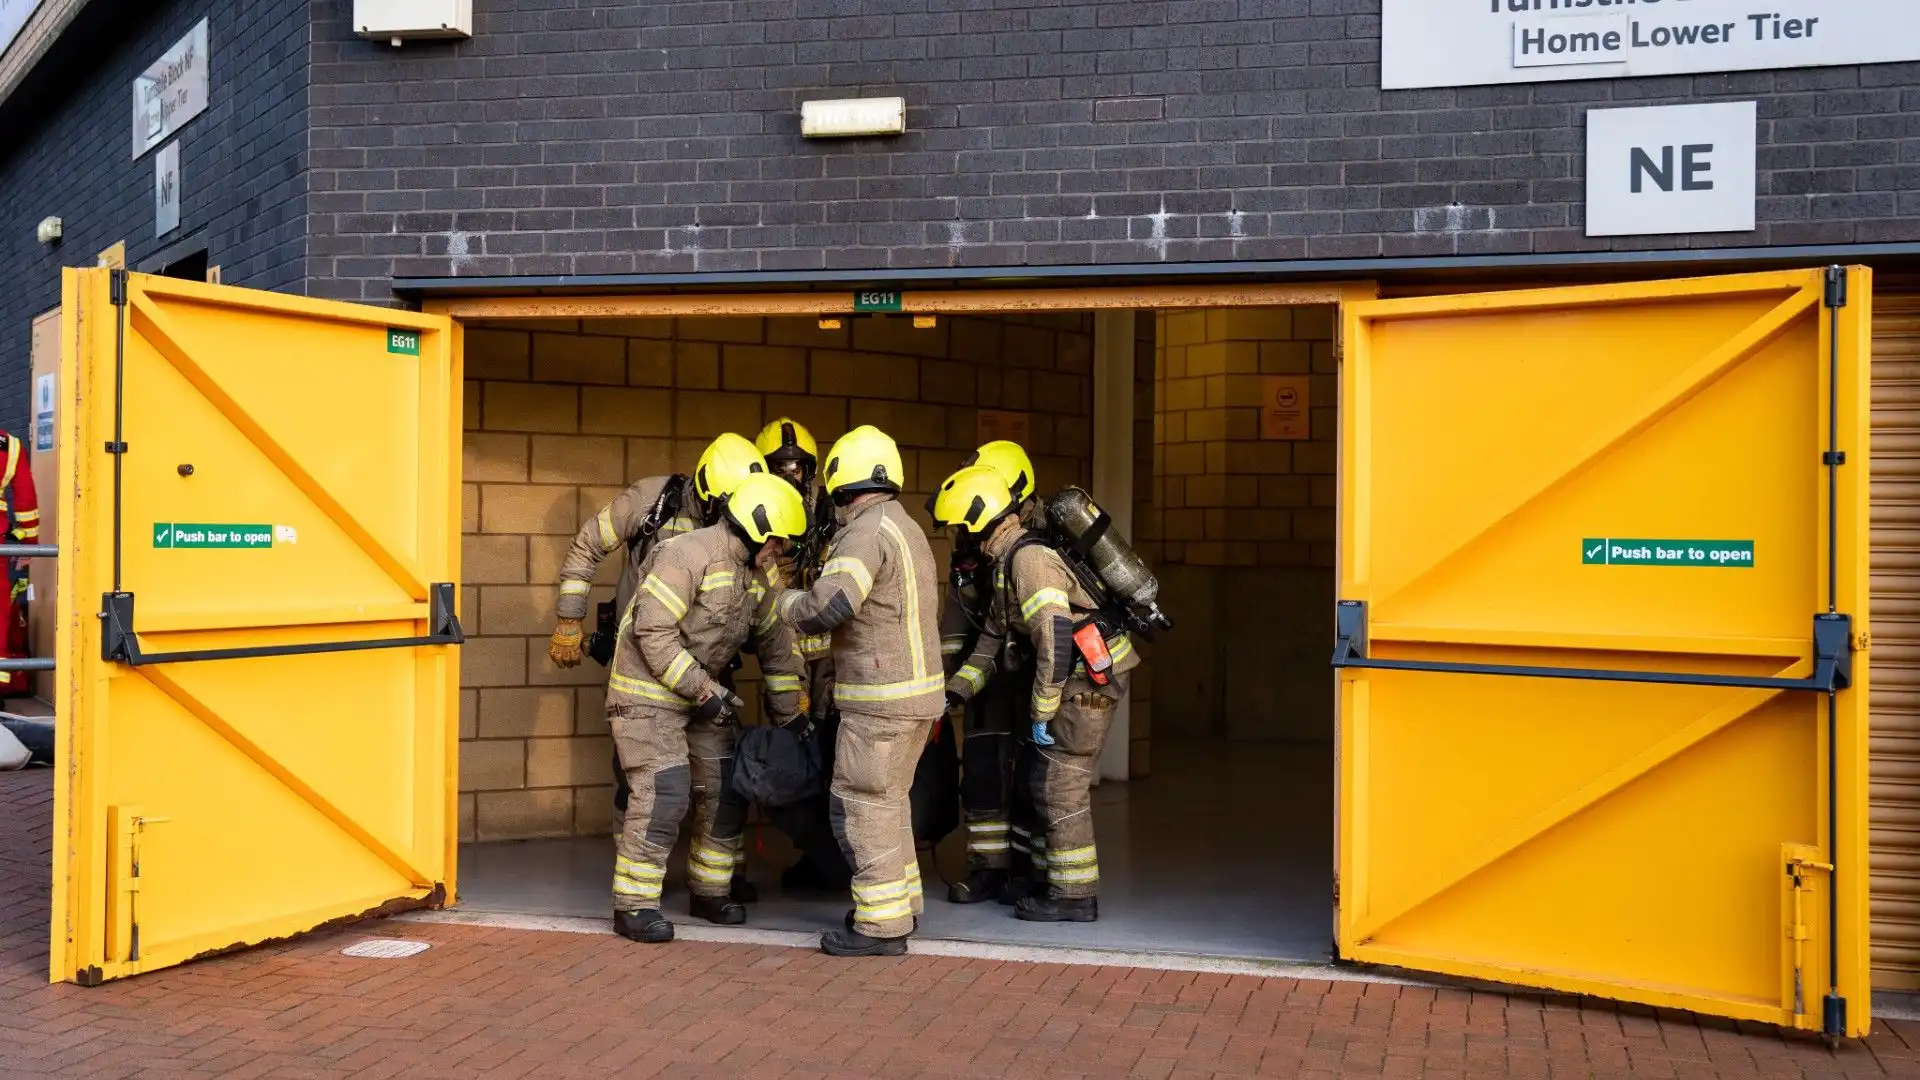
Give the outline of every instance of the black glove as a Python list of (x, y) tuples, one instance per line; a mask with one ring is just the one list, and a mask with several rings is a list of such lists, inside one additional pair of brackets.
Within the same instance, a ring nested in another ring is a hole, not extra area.
[(584, 648), (585, 654), (603, 666), (610, 666), (616, 648), (617, 638), (617, 622), (614, 612), (615, 604), (608, 602), (599, 604), (596, 614), (595, 630), (588, 634)]
[(717, 724), (725, 724), (737, 720), (745, 702), (727, 689), (719, 689), (698, 705), (695, 714), (698, 719)]
[(950, 712), (964, 708), (965, 702), (959, 695), (952, 691), (947, 691), (945, 696), (946, 706), (946, 711)]

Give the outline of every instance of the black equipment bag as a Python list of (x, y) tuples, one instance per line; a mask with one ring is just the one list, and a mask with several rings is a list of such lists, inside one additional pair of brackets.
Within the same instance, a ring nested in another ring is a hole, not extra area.
[(768, 725), (748, 727), (741, 732), (735, 752), (733, 779), (734, 789), (750, 803), (769, 808), (791, 806), (823, 792), (826, 788), (821, 751), (817, 739), (810, 733), (803, 735), (797, 724), (795, 728)]

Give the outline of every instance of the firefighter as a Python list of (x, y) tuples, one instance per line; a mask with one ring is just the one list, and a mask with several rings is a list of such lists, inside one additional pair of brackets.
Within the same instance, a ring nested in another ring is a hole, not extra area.
[[(798, 586), (808, 587), (818, 576), (819, 556), (831, 534), (833, 510), (829, 498), (815, 487), (818, 462), (818, 442), (805, 426), (785, 415), (765, 425), (754, 444), (766, 460), (770, 471), (792, 483), (806, 501), (810, 526), (794, 552)], [(826, 793), (791, 806), (761, 808), (791, 840), (800, 852), (800, 859), (781, 873), (781, 886), (787, 892), (846, 890), (852, 875), (830, 826)], [(830, 775), (837, 718), (831, 708), (832, 667), (828, 634), (802, 636), (797, 643), (807, 664), (808, 725), (823, 749), (822, 764)]]
[[(749, 473), (766, 471), (765, 461), (743, 436), (727, 432), (706, 446), (692, 475), (675, 474), (645, 478), (635, 482), (580, 526), (561, 567), (556, 628), (550, 640), (549, 658), (557, 668), (568, 669), (581, 663), (588, 598), (599, 566), (615, 549), (624, 546), (627, 555), (612, 604), (602, 606), (600, 625), (587, 649), (602, 665), (612, 662), (615, 622), (626, 613), (639, 585), (638, 568), (655, 543), (718, 522), (722, 499)], [(615, 811), (626, 812), (630, 792), (616, 752), (612, 765), (615, 785)], [(756, 892), (743, 876), (736, 884), (736, 899), (752, 903)]]
[[(1021, 783), (1032, 763), (1024, 745), (1017, 744), (1015, 734), (1026, 711), (1033, 678), (1032, 658), (1020, 642), (1009, 642), (995, 674), (963, 707), (956, 697), (949, 699), (949, 712), (963, 715), (961, 803), (967, 831), (968, 875), (948, 888), (950, 902), (969, 905), (999, 898), (1010, 905), (1032, 892), (1031, 837), (1035, 822)], [(946, 675), (953, 678), (974, 647), (987, 618), (987, 602), (991, 594), (991, 564), (977, 548), (954, 547), (951, 557), (947, 598), (941, 621), (941, 648)], [(1035, 494), (1036, 473), (1023, 446), (1000, 439), (980, 446), (962, 465), (988, 465), (1001, 474), (1027, 521), (1045, 522)], [(936, 495), (927, 504), (932, 513)]]
[[(0, 445), (4, 445), (4, 472), (0, 480), (0, 520), (5, 520), (11, 543), (38, 544), (40, 533), (40, 513), (26, 445), (16, 436), (0, 430)], [(28, 586), (25, 560), (6, 560), (8, 571), (4, 594), (0, 594), (0, 624), (5, 626), (5, 655), (11, 658), (25, 658), (31, 654), (26, 605)], [(0, 673), (0, 697), (27, 694), (31, 687), (31, 674), (24, 672)]]
[(835, 677), (834, 694), (840, 717), (829, 811), (835, 835), (854, 870), (853, 905), (844, 927), (824, 933), (821, 950), (835, 956), (901, 955), (923, 907), (921, 875), (911, 822), (909, 792), (920, 754), (944, 708), (936, 619), (940, 582), (927, 538), (897, 499), (904, 475), (895, 441), (874, 427), (861, 426), (843, 436), (829, 451), (821, 476), (836, 508), (838, 527), (813, 586), (778, 593), (777, 616), (801, 634), (830, 634)]
[(1029, 706), (1033, 762), (1029, 790), (1039, 825), (1032, 838), (1033, 863), (1046, 873), (1047, 893), (1018, 899), (1014, 914), (1025, 921), (1096, 921), (1099, 874), (1090, 799), (1095, 764), (1138, 658), (1126, 633), (1101, 626), (1095, 601), (1055, 549), (1021, 523), (1017, 501), (998, 472), (984, 465), (956, 471), (936, 492), (934, 522), (953, 531), (956, 548), (977, 549), (992, 563), (994, 578), (987, 622), (972, 653), (948, 684), (948, 692), (965, 701), (994, 674), (1005, 642), (1017, 639), (1030, 644), (1035, 671)]
[(747, 814), (746, 802), (731, 794), (731, 766), (741, 702), (723, 678), (742, 646), (752, 642), (761, 660), (768, 716), (784, 722), (800, 713), (802, 664), (790, 631), (773, 616), (768, 591), (752, 570), (755, 555), (803, 533), (806, 518), (799, 497), (787, 483), (764, 473), (743, 478), (726, 500), (720, 522), (659, 543), (641, 565), (642, 583), (621, 624), (606, 698), (610, 725), (631, 793), (616, 853), (613, 887), (615, 931), (637, 942), (670, 942), (674, 927), (659, 911), (666, 866), (690, 802), (695, 818), (688, 867), (691, 914), (725, 926), (745, 922), (745, 905), (729, 896)]
[[(809, 517), (809, 530), (796, 553), (799, 557), (799, 575), (804, 583), (810, 583), (818, 568), (818, 557), (833, 526), (831, 502), (825, 492), (814, 489), (818, 458), (817, 442), (807, 428), (784, 415), (765, 426), (755, 440), (756, 449), (763, 455), (771, 471), (789, 480), (806, 500)], [(816, 717), (824, 715), (831, 676), (830, 649), (826, 635), (810, 635), (800, 640), (802, 652), (813, 666), (812, 695)]]

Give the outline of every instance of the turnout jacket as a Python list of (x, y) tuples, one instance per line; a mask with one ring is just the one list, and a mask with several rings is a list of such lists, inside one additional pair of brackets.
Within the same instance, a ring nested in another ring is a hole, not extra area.
[[(570, 546), (560, 572), (559, 597), (556, 610), (560, 618), (585, 620), (588, 612), (588, 598), (598, 566), (616, 547), (627, 546), (628, 557), (617, 587), (614, 610), (626, 613), (638, 587), (640, 565), (656, 541), (687, 533), (699, 528), (697, 502), (690, 479), (682, 475), (648, 477), (634, 483), (581, 525)], [(646, 533), (648, 517), (670, 484), (679, 487), (671, 514), (663, 516), (655, 533)]]
[(784, 721), (799, 713), (804, 666), (791, 631), (773, 617), (766, 587), (753, 576), (746, 545), (722, 523), (679, 535), (654, 545), (640, 567), (642, 581), (623, 619), (609, 679), (607, 702), (610, 708), (643, 704), (690, 712), (703, 693), (723, 691), (721, 679), (742, 647), (752, 640), (761, 664), (769, 718)]
[[(1003, 551), (994, 552), (993, 585), (986, 622), (971, 653), (948, 680), (946, 690), (963, 700), (971, 700), (995, 673), (1015, 636), (1030, 643), (1036, 669), (1030, 715), (1034, 722), (1050, 722), (1060, 708), (1065, 683), (1076, 674), (1085, 676), (1085, 663), (1073, 639), (1074, 631), (1097, 613), (1096, 603), (1056, 550), (1042, 542), (1019, 542), (1029, 534), (1022, 528)], [(1141, 662), (1126, 633), (1116, 633), (1105, 638), (1112, 661), (1109, 675), (1131, 670)]]
[(834, 701), (842, 711), (889, 718), (928, 719), (943, 713), (944, 697), (937, 626), (940, 580), (927, 538), (895, 498), (872, 501), (846, 517), (826, 550), (818, 579), (808, 590), (789, 589), (777, 595), (777, 617), (802, 635), (830, 634)]

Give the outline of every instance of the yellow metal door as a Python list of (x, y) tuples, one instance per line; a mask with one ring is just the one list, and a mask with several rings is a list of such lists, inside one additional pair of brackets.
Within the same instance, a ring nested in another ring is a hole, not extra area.
[(455, 328), (444, 318), (89, 268), (65, 271), (59, 425), (58, 741), (50, 976), (90, 984), (281, 937), (372, 912), (446, 903), (452, 896), (456, 836), (457, 650), (459, 359)]
[(1346, 307), (1342, 402), (1338, 943), (1345, 958), (1860, 1036), (1868, 1030), (1866, 764), (1869, 271), (1837, 270), (1357, 303)]

